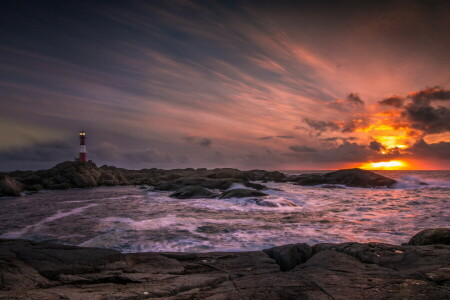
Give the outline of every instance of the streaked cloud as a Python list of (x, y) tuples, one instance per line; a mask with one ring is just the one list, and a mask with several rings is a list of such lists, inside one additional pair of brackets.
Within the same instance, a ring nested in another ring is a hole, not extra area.
[[(230, 2), (226, 1), (139, 1), (130, 3), (66, 1), (52, 5), (37, 1), (21, 1), (7, 5), (0, 11), (1, 27), (0, 54), (1, 154), (36, 157), (36, 164), (26, 163), (31, 168), (45, 164), (33, 151), (51, 148), (53, 143), (65, 143), (74, 147), (60, 152), (54, 157), (71, 159), (77, 150), (77, 131), (84, 128), (88, 133), (88, 153), (99, 163), (112, 163), (127, 167), (182, 167), (301, 168), (303, 163), (321, 168), (324, 161), (345, 163), (378, 157), (381, 147), (375, 147), (382, 123), (389, 123), (391, 127), (409, 137), (410, 152), (399, 154), (414, 156), (414, 144), (422, 139), (430, 144), (449, 141), (442, 135), (449, 131), (447, 99), (450, 39), (440, 33), (449, 29), (449, 4), (443, 1), (431, 5), (419, 1), (383, 3), (287, 2), (282, 5), (261, 1)], [(431, 143), (427, 135), (442, 134)], [(48, 159), (49, 166), (55, 159)]]

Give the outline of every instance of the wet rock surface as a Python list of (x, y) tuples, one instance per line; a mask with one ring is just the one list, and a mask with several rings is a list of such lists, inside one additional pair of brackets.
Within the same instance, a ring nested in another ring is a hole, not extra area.
[(294, 182), (299, 185), (319, 185), (323, 184), (328, 185), (342, 184), (351, 187), (361, 187), (365, 188), (384, 187), (392, 187), (397, 181), (378, 174), (370, 171), (355, 168), (353, 169), (345, 169), (323, 174), (303, 174), (298, 176), (290, 177), (288, 181)]
[(93, 248), (83, 248), (18, 240), (0, 240), (0, 299), (448, 299), (450, 295), (450, 246), (442, 244), (400, 246), (377, 243), (318, 244), (311, 247), (306, 244), (295, 244), (277, 247), (262, 251), (247, 252), (187, 253), (145, 253), (123, 254), (113, 250)]
[(432, 229), (426, 229), (418, 233), (412, 237), (408, 244), (413, 245), (422, 245), (439, 244), (443, 244), (450, 245), (450, 228), (434, 228)]

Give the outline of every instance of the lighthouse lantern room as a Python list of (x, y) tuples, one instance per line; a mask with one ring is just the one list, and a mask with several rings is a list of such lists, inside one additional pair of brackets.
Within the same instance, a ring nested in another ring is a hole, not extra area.
[(87, 160), (86, 148), (85, 139), (86, 134), (84, 131), (80, 131), (79, 135), (80, 137), (80, 146), (79, 161), (86, 162)]

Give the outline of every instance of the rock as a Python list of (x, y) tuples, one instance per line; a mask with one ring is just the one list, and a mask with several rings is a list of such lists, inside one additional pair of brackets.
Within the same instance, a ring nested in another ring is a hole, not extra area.
[(0, 175), (0, 196), (20, 196), (20, 195), (23, 190), (23, 186), (21, 183), (7, 175)]
[(252, 197), (256, 197), (267, 196), (268, 194), (258, 191), (250, 189), (240, 188), (236, 188), (238, 189), (234, 189), (226, 191), (220, 195), (219, 199), (235, 198)]
[(352, 169), (345, 169), (337, 171), (324, 174), (305, 174), (295, 177), (295, 183), (299, 185), (308, 185), (331, 184), (342, 184), (351, 187), (362, 187), (366, 188), (383, 187), (390, 187), (394, 185), (397, 181), (383, 176), (368, 170), (364, 170), (357, 168)]
[(108, 249), (85, 248), (17, 240), (0, 240), (0, 299), (151, 299), (155, 298), (174, 299), (327, 299), (450, 299), (450, 245), (441, 244), (420, 246), (412, 245), (399, 246), (379, 243), (361, 243), (319, 244), (311, 247), (306, 244), (295, 244), (271, 248), (263, 251), (202, 253), (134, 253), (122, 254)]
[(9, 250), (15, 254), (22, 261), (35, 269), (44, 276), (51, 279), (57, 278), (59, 274), (74, 274), (94, 272), (100, 266), (122, 259), (122, 253), (110, 249), (90, 248), (83, 248), (63, 245), (44, 243), (37, 243), (26, 241), (15, 242), (14, 240), (0, 240), (0, 248)]
[(426, 229), (421, 231), (412, 237), (408, 243), (408, 244), (413, 245), (426, 245), (441, 244), (450, 245), (450, 228), (436, 228), (434, 229)]
[(331, 297), (331, 299), (439, 299), (445, 299), (449, 296), (450, 288), (443, 286), (439, 286), (427, 280), (421, 279), (420, 276), (405, 276), (401, 272), (374, 264), (366, 264), (351, 256), (334, 251), (324, 250), (314, 256), (305, 263), (296, 267), (292, 272), (300, 277), (315, 283), (321, 287), (322, 291)]
[(192, 199), (207, 198), (211, 198), (215, 196), (215, 194), (209, 190), (200, 186), (194, 185), (196, 186), (189, 186), (178, 189), (178, 190), (170, 195), (170, 197), (174, 198), (183, 199)]
[(300, 244), (294, 244), (275, 247), (268, 249), (262, 250), (266, 253), (272, 258), (274, 258), (279, 265), (282, 271), (287, 271), (291, 270), (298, 265), (307, 261), (313, 254), (312, 248), (308, 244), (302, 243)]
[(249, 182), (254, 180), (269, 181), (283, 181), (286, 176), (282, 173), (275, 171), (271, 172), (260, 170), (243, 171), (229, 168), (223, 168), (210, 170), (206, 169), (194, 169), (190, 168), (184, 169), (164, 170), (155, 168), (138, 170), (129, 170), (106, 165), (99, 168), (92, 162), (66, 161), (55, 166), (47, 170), (31, 171), (15, 171), (7, 174), (11, 179), (16, 181), (21, 184), (23, 190), (37, 191), (43, 189), (59, 189), (82, 188), (101, 186), (134, 185), (141, 185), (152, 186), (157, 190), (168, 190), (175, 191), (183, 187), (197, 185), (207, 189), (214, 189), (225, 190), (230, 188), (234, 184), (241, 184), (247, 187), (259, 190), (264, 189), (267, 187), (259, 183)]

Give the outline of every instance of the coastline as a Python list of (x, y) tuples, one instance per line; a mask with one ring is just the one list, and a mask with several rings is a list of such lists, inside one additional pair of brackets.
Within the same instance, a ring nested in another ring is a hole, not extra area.
[(424, 230), (414, 236), (407, 245), (397, 245), (370, 243), (319, 244), (312, 246), (301, 244), (285, 245), (261, 251), (242, 252), (182, 253), (135, 253), (123, 254), (114, 250), (95, 248), (85, 248), (20, 240), (0, 240), (0, 288), (0, 298), (5, 299), (196, 299), (447, 299), (450, 294), (450, 228)]

